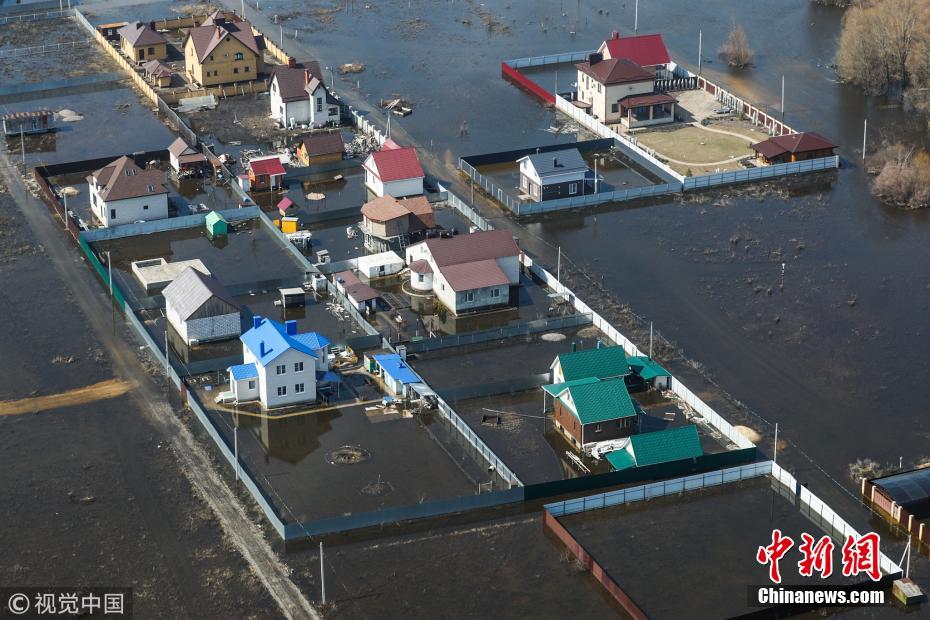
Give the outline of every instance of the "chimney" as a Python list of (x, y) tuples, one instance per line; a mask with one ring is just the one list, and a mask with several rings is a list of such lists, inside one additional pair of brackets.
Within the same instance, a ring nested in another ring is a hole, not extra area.
[(254, 329), (259, 327), (262, 323), (263, 319), (262, 317), (258, 315), (254, 315), (252, 318), (252, 328)]
[(577, 345), (575, 341), (572, 341), (571, 346), (571, 351), (572, 353), (576, 352), (577, 348)]
[(603, 60), (603, 54), (599, 52), (593, 52), (589, 54), (588, 59), (589, 65), (595, 65)]
[(288, 57), (287, 64), (288, 68), (292, 68), (296, 66), (296, 59), (293, 57)]
[(286, 335), (293, 336), (297, 335), (297, 320), (287, 320), (285, 323)]
[(559, 167), (559, 163), (557, 157), (553, 157), (553, 167)]
[(596, 348), (599, 349), (601, 348), (602, 342), (598, 339), (596, 343)]
[(611, 39), (613, 40), (617, 40), (620, 38), (619, 31), (615, 30), (611, 32)]

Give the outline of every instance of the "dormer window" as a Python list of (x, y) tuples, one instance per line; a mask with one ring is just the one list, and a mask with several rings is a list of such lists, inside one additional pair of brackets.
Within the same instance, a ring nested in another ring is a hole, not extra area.
[(235, 60), (243, 60), (244, 58), (244, 54), (241, 52), (237, 52), (235, 55)]
[(151, 184), (149, 185), (148, 186), (148, 192), (151, 193), (155, 191), (155, 186)]

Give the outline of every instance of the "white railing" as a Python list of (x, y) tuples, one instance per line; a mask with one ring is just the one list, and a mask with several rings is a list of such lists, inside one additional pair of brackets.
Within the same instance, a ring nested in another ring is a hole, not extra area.
[(546, 65), (582, 62), (588, 59), (589, 54), (594, 53), (596, 50), (591, 51), (569, 52), (549, 55), (519, 58), (503, 61), (509, 66), (515, 69), (530, 67), (546, 66)]
[(492, 230), (493, 228), (490, 222), (480, 215), (477, 211), (467, 204), (451, 191), (441, 184), (437, 184), (439, 192), (447, 195), (446, 201), (453, 209), (457, 211), (481, 230)]
[(633, 503), (670, 495), (761, 477), (770, 474), (772, 465), (771, 461), (748, 464), (730, 468), (623, 489), (595, 495), (572, 499), (545, 505), (544, 508), (555, 517), (602, 509), (614, 506)]
[(704, 188), (759, 180), (781, 176), (819, 171), (839, 168), (839, 156), (831, 156), (823, 158), (778, 164), (753, 168), (733, 170), (685, 178), (683, 186), (685, 191)]

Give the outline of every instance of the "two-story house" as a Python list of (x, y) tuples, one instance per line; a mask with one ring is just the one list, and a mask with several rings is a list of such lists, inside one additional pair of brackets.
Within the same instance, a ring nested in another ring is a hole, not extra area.
[(129, 156), (123, 156), (86, 177), (89, 189), (90, 206), (94, 215), (104, 227), (167, 218), (168, 214), (168, 191), (165, 185), (165, 173), (157, 169), (142, 170)]
[(286, 66), (278, 66), (273, 69), (270, 91), (271, 115), (284, 127), (299, 125), (307, 125), (318, 127), (338, 125), (340, 120), (340, 103), (326, 86), (319, 63), (315, 60), (297, 64), (292, 57)]
[(677, 100), (669, 94), (655, 90), (655, 73), (626, 58), (604, 58), (600, 51), (589, 55), (588, 61), (577, 64), (577, 98), (575, 105), (582, 108), (606, 125), (620, 124), (627, 128), (632, 128), (673, 122), (675, 117), (675, 107)]
[(137, 62), (142, 62), (150, 60), (162, 60), (167, 58), (167, 39), (149, 24), (140, 22), (134, 22), (125, 25), (118, 29), (121, 50), (131, 59)]
[(425, 196), (416, 196), (399, 200), (389, 194), (363, 204), (361, 211), (363, 219), (360, 227), (365, 236), (365, 247), (374, 252), (392, 250), (402, 251), (410, 242), (412, 238), (416, 238), (426, 231), (436, 228), (435, 215), (432, 206)]
[(240, 337), (243, 347), (243, 364), (228, 368), (232, 397), (237, 402), (259, 401), (264, 409), (272, 409), (302, 403), (311, 403), (317, 400), (317, 374), (329, 371), (329, 339), (316, 332), (297, 333), (297, 321), (288, 321), (283, 324), (260, 316), (254, 316), (251, 328)]
[(265, 46), (263, 37), (254, 33), (251, 24), (234, 15), (228, 18), (218, 10), (204, 20), (201, 25), (192, 28), (188, 31), (184, 43), (185, 68), (191, 80), (203, 86), (212, 86), (220, 84), (254, 80), (264, 71), (263, 53)]

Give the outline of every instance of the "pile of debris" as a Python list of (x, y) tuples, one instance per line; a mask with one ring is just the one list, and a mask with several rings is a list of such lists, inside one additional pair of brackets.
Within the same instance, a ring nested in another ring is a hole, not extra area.
[(365, 65), (360, 63), (347, 63), (340, 66), (339, 70), (340, 74), (344, 75), (349, 74), (355, 74), (363, 72), (365, 69)]
[(386, 110), (390, 111), (394, 114), (400, 116), (408, 116), (413, 110), (412, 102), (399, 97), (394, 99), (382, 100), (382, 107)]
[(380, 146), (374, 137), (363, 134), (356, 134), (351, 143), (345, 143), (345, 153), (348, 158), (365, 158), (371, 152), (379, 149)]

